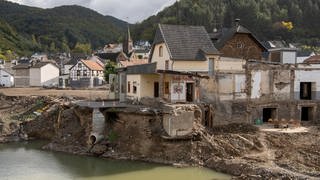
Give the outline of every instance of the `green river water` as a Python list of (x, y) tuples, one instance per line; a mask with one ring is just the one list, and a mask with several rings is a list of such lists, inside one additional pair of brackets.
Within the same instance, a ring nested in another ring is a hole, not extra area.
[(81, 180), (161, 180), (195, 180), (230, 179), (230, 176), (224, 175), (205, 168), (178, 168), (156, 164), (126, 161), (110, 160), (105, 160), (97, 158), (71, 155), (63, 153), (50, 152), (40, 150), (40, 147), (45, 143), (41, 142), (33, 142), (31, 143), (20, 143), (0, 144), (0, 179), (3, 180)]

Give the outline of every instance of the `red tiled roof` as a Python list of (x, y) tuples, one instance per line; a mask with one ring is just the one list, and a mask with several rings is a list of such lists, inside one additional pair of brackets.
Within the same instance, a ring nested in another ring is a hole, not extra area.
[(315, 55), (313, 56), (312, 56), (305, 60), (304, 63), (311, 64), (320, 64), (320, 55)]
[(94, 61), (86, 60), (81, 60), (81, 62), (91, 70), (99, 71), (103, 71), (104, 69), (105, 68), (98, 63)]

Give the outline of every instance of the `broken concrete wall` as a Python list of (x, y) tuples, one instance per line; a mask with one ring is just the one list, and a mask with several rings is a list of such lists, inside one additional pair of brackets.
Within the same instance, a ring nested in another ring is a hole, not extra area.
[(194, 105), (175, 105), (173, 106), (166, 106), (165, 111), (163, 117), (163, 127), (166, 132), (170, 137), (174, 137), (185, 136), (190, 135), (193, 131), (193, 127), (194, 121), (198, 120), (200, 121), (201, 120), (201, 116), (200, 115), (202, 114), (200, 108)]
[(291, 81), (291, 70), (284, 69), (280, 69), (278, 70), (274, 70), (273, 73), (273, 88), (274, 98), (278, 100), (288, 100), (290, 99), (291, 85), (290, 87)]

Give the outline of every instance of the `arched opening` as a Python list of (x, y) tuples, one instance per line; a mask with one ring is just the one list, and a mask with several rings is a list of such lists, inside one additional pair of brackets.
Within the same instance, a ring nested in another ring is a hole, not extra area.
[(160, 46), (159, 49), (159, 57), (163, 57), (163, 46)]

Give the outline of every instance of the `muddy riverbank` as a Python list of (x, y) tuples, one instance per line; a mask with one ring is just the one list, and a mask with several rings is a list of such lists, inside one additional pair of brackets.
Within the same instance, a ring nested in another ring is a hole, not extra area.
[[(245, 124), (234, 124), (207, 129), (195, 119), (192, 136), (178, 139), (168, 139), (162, 126), (162, 122), (159, 114), (155, 113), (154, 109), (143, 108), (99, 109), (107, 118), (103, 133), (104, 138), (93, 145), (89, 142), (92, 129), (92, 109), (75, 105), (71, 100), (56, 97), (46, 98), (39, 103), (42, 97), (24, 98), (0, 97), (2, 98), (0, 107), (5, 107), (0, 111), (2, 119), (1, 138), (9, 140), (23, 140), (44, 138), (52, 141), (43, 148), (49, 150), (66, 152), (74, 154), (95, 156), (103, 158), (123, 159), (170, 164), (181, 166), (201, 166), (208, 167), (214, 170), (233, 175), (235, 179), (259, 179), (263, 178), (286, 179), (320, 179), (320, 146), (319, 141), (320, 137), (319, 126), (308, 126), (306, 131), (292, 133), (276, 131), (262, 131), (257, 127)], [(14, 119), (17, 115), (24, 119)]]

